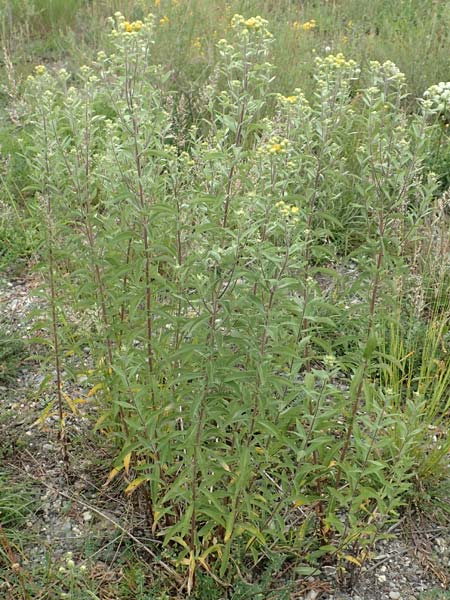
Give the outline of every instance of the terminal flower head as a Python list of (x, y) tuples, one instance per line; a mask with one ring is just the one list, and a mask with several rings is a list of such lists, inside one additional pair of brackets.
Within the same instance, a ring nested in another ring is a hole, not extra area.
[(317, 26), (315, 18), (301, 24), (301, 27), (303, 31), (308, 31), (315, 28)]

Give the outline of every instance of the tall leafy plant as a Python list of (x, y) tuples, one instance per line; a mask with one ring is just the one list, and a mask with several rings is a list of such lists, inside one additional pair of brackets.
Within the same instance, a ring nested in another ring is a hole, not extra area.
[[(53, 77), (40, 68), (29, 84), (29, 104), (36, 150), (28, 153), (37, 196), (52, 199), (40, 209), (49, 246), (44, 258), (48, 282), (52, 344), (59, 374), (64, 353), (67, 377), (88, 376), (87, 398), (98, 398), (101, 415), (96, 425), (116, 437), (118, 453), (110, 479), (123, 469), (128, 482), (126, 492), (143, 491), (151, 527), (185, 575), (190, 593), (199, 567), (226, 586), (249, 556), (255, 568), (273, 549), (314, 565), (323, 554), (337, 559), (342, 572), (363, 562), (386, 520), (393, 518), (413, 486), (413, 458), (424, 438), (408, 435), (410, 413), (403, 414), (383, 370), (402, 361), (388, 354), (382, 340), (397, 296), (411, 285), (411, 250), (419, 237), (434, 189), (425, 175), (424, 151), (429, 125), (422, 116), (407, 117), (401, 110), (404, 80), (393, 63), (373, 63), (364, 75), (369, 83), (362, 88), (360, 66), (341, 55), (317, 59), (315, 99), (309, 104), (300, 90), (276, 97), (274, 114), (268, 118), (268, 90), (275, 73), (268, 60), (273, 39), (263, 18), (235, 16), (231, 22), (232, 40), (218, 41), (219, 62), (203, 95), (208, 98), (203, 125), (179, 132), (168, 75), (152, 63), (153, 17), (130, 23), (118, 12), (111, 21), (110, 52), (101, 52), (92, 64), (81, 68), (73, 87), (64, 71)], [(45, 110), (34, 101), (37, 94), (46, 98)], [(413, 396), (410, 411), (422, 411)], [(428, 425), (440, 413), (432, 409)], [(65, 396), (59, 398), (63, 418)]]

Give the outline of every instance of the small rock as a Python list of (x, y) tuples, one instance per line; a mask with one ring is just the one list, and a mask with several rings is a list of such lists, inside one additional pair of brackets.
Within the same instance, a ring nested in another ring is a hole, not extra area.
[(392, 600), (400, 600), (401, 596), (400, 592), (396, 591), (391, 591), (389, 594), (389, 598)]
[(387, 579), (385, 575), (378, 575), (377, 578), (380, 583), (385, 583)]
[(92, 520), (92, 513), (89, 511), (87, 511), (83, 513), (83, 520), (86, 522), (90, 522), (88, 521)]

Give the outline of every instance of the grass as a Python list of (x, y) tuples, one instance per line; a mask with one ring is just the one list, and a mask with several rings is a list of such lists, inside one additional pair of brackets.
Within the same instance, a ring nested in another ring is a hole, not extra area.
[(26, 532), (26, 522), (32, 511), (35, 504), (35, 499), (28, 489), (20, 482), (15, 481), (8, 472), (2, 471), (0, 475), (0, 585), (2, 590), (15, 589), (21, 598), (27, 598), (25, 591), (25, 579), (21, 565), (23, 558), (23, 548), (29, 537)]
[(22, 339), (15, 337), (9, 330), (7, 331), (4, 325), (0, 324), (0, 384), (4, 385), (12, 382), (16, 376), (22, 361), (25, 355), (25, 345)]

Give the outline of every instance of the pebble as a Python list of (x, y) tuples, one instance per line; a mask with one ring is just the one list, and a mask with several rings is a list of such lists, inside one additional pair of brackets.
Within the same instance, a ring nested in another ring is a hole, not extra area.
[(391, 591), (389, 594), (389, 596), (390, 600), (400, 600), (401, 596), (400, 592), (396, 591)]

